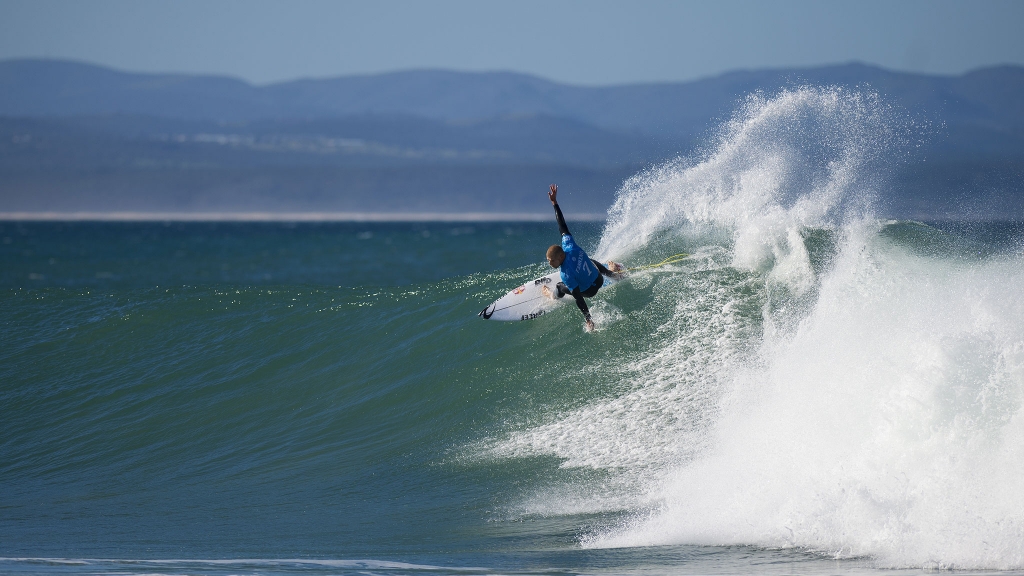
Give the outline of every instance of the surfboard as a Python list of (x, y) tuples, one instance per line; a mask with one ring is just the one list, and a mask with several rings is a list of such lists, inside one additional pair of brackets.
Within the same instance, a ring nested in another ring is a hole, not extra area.
[[(537, 318), (555, 309), (560, 305), (569, 302), (574, 304), (574, 299), (568, 295), (560, 299), (556, 297), (556, 284), (560, 281), (559, 272), (555, 271), (545, 276), (535, 279), (515, 288), (480, 311), (478, 315), (483, 319), (503, 321), (519, 321)], [(623, 273), (626, 269), (621, 265), (614, 262), (608, 262), (607, 266), (610, 271)], [(613, 278), (605, 277), (603, 289), (615, 283)], [(550, 295), (545, 294), (545, 287), (549, 291)]]

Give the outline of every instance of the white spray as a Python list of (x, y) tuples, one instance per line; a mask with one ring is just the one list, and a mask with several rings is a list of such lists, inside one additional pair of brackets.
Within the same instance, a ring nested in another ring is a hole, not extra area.
[[(617, 509), (638, 510), (628, 524), (585, 538), (585, 547), (673, 544), (796, 546), (840, 557), (867, 555), (890, 567), (1024, 568), (1024, 368), (1024, 261), (1014, 256), (973, 261), (924, 256), (884, 234), (885, 225), (864, 216), (880, 160), (894, 138), (887, 112), (875, 97), (837, 89), (800, 89), (769, 98), (752, 98), (726, 127), (713, 150), (697, 161), (680, 160), (634, 177), (622, 188), (597, 253), (613, 257), (631, 254), (703, 225), (727, 233), (728, 275), (679, 274), (658, 280), (654, 306), (664, 315), (654, 351), (627, 364), (625, 391), (499, 441), (492, 451), (500, 456), (548, 454), (563, 458), (564, 465), (606, 470), (619, 480), (589, 494), (573, 488), (535, 495), (523, 508), (548, 513), (573, 513)], [(804, 247), (807, 229), (831, 229), (838, 239), (837, 253), (819, 278)], [(805, 304), (780, 307), (768, 293), (777, 287)], [(737, 311), (752, 304), (762, 307), (762, 323)]]

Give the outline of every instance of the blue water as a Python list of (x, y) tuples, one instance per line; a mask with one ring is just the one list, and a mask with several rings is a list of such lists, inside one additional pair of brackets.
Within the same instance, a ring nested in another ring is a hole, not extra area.
[[(869, 98), (828, 90), (800, 90), (749, 102), (702, 156), (659, 166), (624, 183), (606, 224), (573, 223), (571, 205), (562, 206), (579, 242), (594, 255), (639, 267), (684, 251), (692, 256), (669, 266), (637, 271), (590, 301), (598, 331), (587, 334), (573, 305), (520, 324), (483, 321), (475, 313), (511, 288), (547, 272), (543, 250), (558, 239), (555, 223), (218, 224), (0, 222), (0, 572), (22, 574), (668, 574), (915, 573), (937, 570), (1024, 571), (1024, 225), (1011, 222), (908, 222), (880, 218), (879, 118)], [(803, 157), (820, 140), (826, 158)]]

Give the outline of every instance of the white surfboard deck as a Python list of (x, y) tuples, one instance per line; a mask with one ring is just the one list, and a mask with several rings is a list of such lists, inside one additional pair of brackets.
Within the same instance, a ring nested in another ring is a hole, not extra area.
[[(503, 321), (519, 321), (537, 318), (565, 303), (576, 303), (570, 294), (560, 299), (556, 297), (556, 284), (561, 280), (557, 270), (550, 274), (530, 281), (512, 290), (483, 309), (478, 315), (485, 319)], [(624, 271), (624, 267), (614, 262), (608, 262), (607, 267), (613, 271)], [(614, 284), (617, 280), (605, 276), (602, 289)], [(551, 297), (544, 294), (545, 286), (550, 291)]]

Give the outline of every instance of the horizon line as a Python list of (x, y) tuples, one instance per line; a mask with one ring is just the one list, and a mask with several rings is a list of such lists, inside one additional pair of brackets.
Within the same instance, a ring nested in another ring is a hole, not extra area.
[[(527, 212), (234, 212), (230, 211), (214, 212), (100, 211), (47, 212), (14, 211), (0, 213), (0, 221), (15, 222), (242, 222), (414, 222), (538, 222), (552, 220), (551, 214)], [(580, 213), (572, 215), (574, 221), (603, 221), (607, 219), (607, 213)]]

